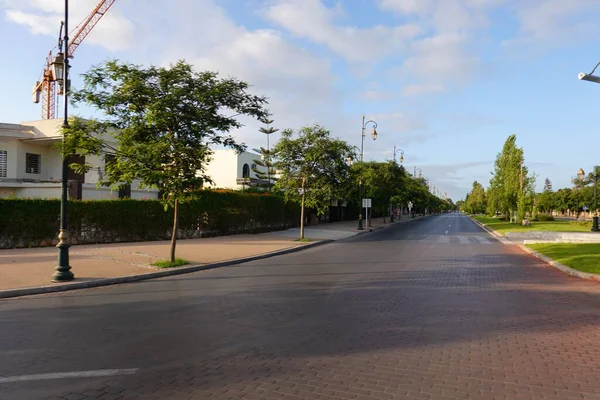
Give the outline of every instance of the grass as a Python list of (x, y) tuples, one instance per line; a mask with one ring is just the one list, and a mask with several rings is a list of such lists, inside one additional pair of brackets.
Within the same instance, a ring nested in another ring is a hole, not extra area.
[(582, 272), (595, 273), (600, 273), (600, 243), (551, 243), (549, 244), (541, 243), (528, 245), (526, 246), (560, 263)]
[(300, 238), (295, 241), (299, 242), (311, 242), (311, 239), (307, 238)]
[(507, 221), (501, 221), (495, 218), (484, 216), (474, 216), (473, 218), (500, 233), (504, 235), (507, 232), (549, 231), (556, 232), (589, 232), (592, 225), (591, 221), (580, 222), (576, 221), (563, 220), (531, 222), (530, 226), (523, 226), (519, 224), (513, 224)]
[(162, 260), (151, 264), (154, 266), (160, 268), (173, 268), (189, 264), (189, 262), (183, 259), (179, 258), (175, 258), (174, 262), (172, 263), (168, 260)]

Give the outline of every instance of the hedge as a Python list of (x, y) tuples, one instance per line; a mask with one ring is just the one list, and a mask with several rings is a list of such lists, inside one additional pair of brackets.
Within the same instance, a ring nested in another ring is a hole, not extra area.
[[(292, 204), (286, 204), (281, 197), (265, 194), (231, 192), (231, 191), (206, 191), (199, 192), (198, 198), (180, 205), (179, 238), (194, 238), (244, 233), (254, 233), (285, 229), (296, 226), (299, 220), (299, 208)], [(164, 206), (157, 200), (137, 200), (123, 199), (117, 200), (83, 201), (69, 201), (68, 210), (68, 225), (71, 244), (84, 244), (143, 241), (170, 239), (173, 220), (173, 209), (164, 210)], [(56, 244), (59, 226), (60, 200), (32, 199), (0, 199), (0, 248), (29, 247), (42, 247)]]

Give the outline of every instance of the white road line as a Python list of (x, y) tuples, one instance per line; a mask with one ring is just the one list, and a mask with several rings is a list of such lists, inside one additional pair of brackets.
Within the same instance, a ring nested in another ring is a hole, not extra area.
[(69, 372), (51, 373), (41, 374), (25, 375), (4, 377), (0, 377), (0, 383), (7, 383), (28, 381), (60, 379), (79, 378), (87, 378), (102, 377), (120, 375), (129, 375), (134, 374), (140, 369), (136, 368), (131, 369), (113, 369), (99, 370), (83, 371)]
[(438, 236), (438, 243), (447, 244), (451, 243), (450, 242), (450, 240), (449, 236)]
[(458, 239), (460, 244), (468, 244), (470, 243), (467, 237), (461, 236), (457, 236)]
[(487, 238), (483, 237), (478, 237), (477, 235), (476, 239), (482, 244), (491, 244), (491, 243)]
[(445, 234), (448, 234), (448, 230), (447, 231), (446, 229)]

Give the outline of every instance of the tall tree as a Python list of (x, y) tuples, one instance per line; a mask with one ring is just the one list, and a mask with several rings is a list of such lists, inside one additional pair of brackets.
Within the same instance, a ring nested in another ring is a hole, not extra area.
[(522, 199), (526, 186), (527, 168), (524, 164), (523, 149), (517, 147), (515, 134), (509, 136), (505, 142), (502, 150), (497, 156), (495, 163), (493, 175), (490, 181), (490, 189), (493, 191), (499, 210), (506, 215), (507, 219), (515, 212), (519, 209), (520, 213), (523, 213), (524, 198)]
[[(253, 170), (258, 179), (267, 181), (267, 188), (270, 192), (272, 184), (276, 182), (276, 171), (273, 167), (272, 158), (272, 153), (270, 145), (270, 135), (279, 131), (280, 130), (270, 126), (274, 121), (270, 119), (265, 119), (263, 122), (267, 125), (259, 128), (259, 132), (265, 134), (267, 139), (267, 147), (265, 148), (261, 147), (254, 150), (259, 153), (262, 159), (253, 160), (256, 165)], [(263, 168), (258, 168), (259, 166)]]
[(552, 192), (552, 183), (549, 178), (546, 178), (545, 180), (544, 187), (543, 191), (546, 192)]
[(299, 203), (301, 207), (300, 238), (304, 240), (304, 216), (306, 207), (315, 208), (320, 215), (328, 210), (331, 200), (343, 196), (342, 190), (349, 178), (349, 168), (346, 162), (352, 151), (351, 147), (343, 140), (331, 138), (331, 132), (319, 125), (301, 127), (299, 131), (287, 129), (282, 132), (281, 139), (274, 148), (275, 167), (281, 173), (277, 185), (284, 193), (286, 200)]
[[(73, 94), (74, 102), (86, 104), (103, 112), (106, 117), (100, 120), (76, 120), (65, 132), (66, 150), (86, 155), (113, 155), (113, 161), (108, 166), (103, 182), (115, 186), (137, 180), (142, 188), (158, 188), (162, 194), (161, 200), (166, 209), (173, 206), (174, 214), (170, 258), (174, 263), (178, 225), (179, 203), (193, 197), (195, 192), (211, 179), (206, 175), (205, 169), (212, 153), (211, 146), (223, 146), (242, 151), (245, 146), (236, 142), (228, 132), (243, 125), (235, 118), (241, 114), (263, 120), (269, 115), (264, 108), (267, 99), (247, 93), (248, 83), (233, 78), (219, 79), (216, 72), (195, 72), (191, 65), (181, 61), (167, 68), (154, 66), (146, 67), (115, 61), (110, 61), (93, 68), (84, 75), (84, 88)], [(89, 169), (91, 164), (78, 165), (79, 170)]]

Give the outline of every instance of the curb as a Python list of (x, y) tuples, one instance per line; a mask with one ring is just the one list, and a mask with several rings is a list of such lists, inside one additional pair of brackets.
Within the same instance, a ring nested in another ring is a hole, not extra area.
[(515, 245), (515, 243), (507, 239), (503, 235), (491, 228), (483, 224), (475, 219), (469, 215), (466, 216), (473, 222), (489, 233), (495, 237), (502, 243), (506, 245)]
[(578, 271), (556, 261), (538, 252), (523, 245), (517, 244), (518, 247), (527, 253), (546, 263), (551, 266), (568, 275), (574, 276), (583, 279), (600, 281), (600, 275), (598, 274), (589, 273)]
[(174, 269), (170, 269), (156, 272), (139, 275), (132, 275), (114, 278), (108, 278), (89, 281), (24, 288), (4, 290), (0, 290), (0, 299), (19, 297), (90, 288), (142, 281), (152, 279), (201, 271), (236, 265), (248, 262), (255, 261), (292, 253), (312, 248), (333, 242), (333, 240), (327, 239), (301, 246), (297, 246), (271, 252), (248, 257), (202, 265), (196, 265)]

